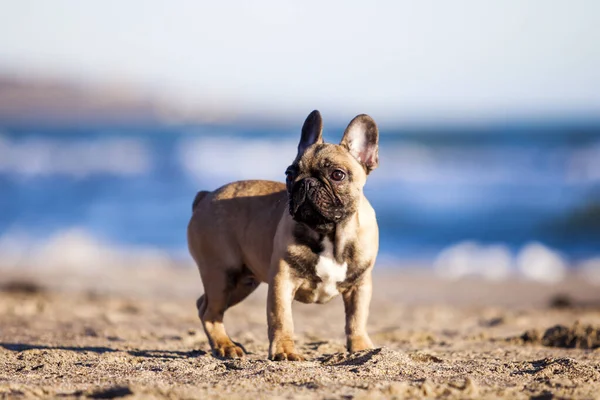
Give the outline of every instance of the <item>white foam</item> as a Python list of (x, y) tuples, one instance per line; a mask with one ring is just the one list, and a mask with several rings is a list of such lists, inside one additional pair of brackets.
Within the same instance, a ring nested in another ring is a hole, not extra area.
[(295, 159), (297, 144), (296, 140), (241, 140), (233, 138), (204, 137), (200, 138), (185, 139), (180, 142), (178, 147), (179, 159), (185, 171), (199, 181), (204, 182), (208, 179), (223, 181), (228, 181), (244, 179), (262, 179), (283, 180), (286, 167)]
[(475, 276), (482, 277), (489, 280), (503, 280), (510, 276), (513, 270), (513, 261), (510, 252), (506, 246), (500, 245), (496, 245), (484, 246), (472, 241), (465, 241), (449, 247), (441, 252), (434, 262), (434, 269), (440, 276), (451, 279), (456, 279), (468, 276)]
[[(446, 185), (485, 185), (524, 183), (531, 184), (544, 184), (551, 183), (564, 179), (562, 170), (551, 171), (532, 164), (532, 151), (528, 149), (521, 149), (515, 148), (510, 150), (511, 164), (504, 163), (507, 150), (482, 147), (475, 152), (469, 149), (449, 147), (433, 147), (421, 144), (407, 143), (397, 143), (390, 146), (381, 146), (380, 151), (380, 158), (386, 162), (382, 167), (386, 174), (373, 175), (373, 180), (392, 179), (407, 183), (442, 183)], [(545, 163), (549, 163), (561, 155), (547, 152), (539, 157)], [(485, 164), (485, 168), (478, 167)]]
[(532, 242), (523, 247), (517, 256), (516, 261), (519, 270), (524, 277), (537, 281), (547, 283), (556, 283), (562, 280), (565, 276), (567, 272), (567, 264), (564, 258), (557, 252), (537, 242)]
[(28, 177), (57, 175), (64, 175), (76, 178), (81, 178), (94, 174), (106, 174), (132, 176), (144, 174), (151, 168), (152, 162), (151, 154), (145, 143), (140, 139), (117, 138), (102, 138), (91, 140), (73, 140), (65, 141), (57, 139), (32, 138), (13, 140), (0, 135), (0, 172), (12, 173)]
[(0, 268), (28, 269), (29, 268), (38, 269), (42, 268), (68, 270), (80, 270), (86, 272), (95, 273), (109, 267), (126, 267), (130, 266), (165, 267), (172, 264), (170, 257), (165, 253), (154, 248), (140, 247), (121, 247), (112, 245), (97, 238), (81, 228), (73, 227), (58, 232), (46, 238), (36, 238), (17, 230), (10, 231), (0, 237)]
[[(516, 272), (525, 278), (543, 283), (557, 283), (564, 279), (568, 271), (567, 262), (561, 254), (556, 251), (537, 242), (530, 243), (523, 247), (514, 257), (505, 245), (483, 245), (473, 241), (465, 241), (449, 247), (439, 254), (434, 263), (435, 271), (442, 277), (453, 279), (461, 278), (467, 276), (479, 276), (491, 280), (502, 280), (508, 278)], [(587, 269), (597, 276), (600, 282), (600, 260), (598, 260), (598, 269), (597, 273), (592, 265), (596, 266), (595, 262), (586, 265)]]

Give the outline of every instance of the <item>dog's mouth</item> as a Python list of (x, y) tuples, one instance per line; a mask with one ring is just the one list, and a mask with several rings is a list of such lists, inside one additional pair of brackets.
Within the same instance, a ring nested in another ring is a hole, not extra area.
[(308, 226), (316, 228), (333, 224), (342, 220), (346, 215), (342, 201), (336, 196), (324, 187), (322, 183), (315, 178), (309, 177), (295, 183), (289, 195), (289, 211), (294, 220), (307, 224)]

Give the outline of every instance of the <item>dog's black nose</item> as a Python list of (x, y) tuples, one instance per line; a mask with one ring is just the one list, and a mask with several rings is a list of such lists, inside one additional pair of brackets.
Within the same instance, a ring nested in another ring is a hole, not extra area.
[(316, 187), (317, 183), (315, 179), (316, 178), (308, 178), (304, 179), (304, 186), (306, 191), (310, 190), (312, 188)]

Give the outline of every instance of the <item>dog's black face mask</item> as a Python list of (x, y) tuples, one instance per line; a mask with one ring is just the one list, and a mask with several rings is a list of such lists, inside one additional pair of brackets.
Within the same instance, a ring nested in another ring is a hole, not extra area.
[(348, 207), (340, 197), (329, 185), (314, 177), (309, 176), (292, 183), (288, 189), (289, 207), (289, 212), (296, 221), (301, 222), (318, 231), (328, 231), (337, 223), (342, 221), (347, 218), (352, 211), (354, 207)]

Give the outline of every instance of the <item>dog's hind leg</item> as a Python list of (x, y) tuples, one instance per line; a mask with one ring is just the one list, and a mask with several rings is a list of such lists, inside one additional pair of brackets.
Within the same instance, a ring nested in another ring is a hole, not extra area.
[(205, 292), (197, 301), (198, 313), (211, 346), (214, 356), (224, 358), (235, 358), (244, 356), (244, 351), (242, 347), (232, 341), (226, 332), (223, 321), (225, 311), (230, 307), (240, 302), (256, 289), (258, 284), (247, 268), (240, 269), (223, 269), (217, 268), (211, 269), (211, 275), (210, 280), (203, 280)]

